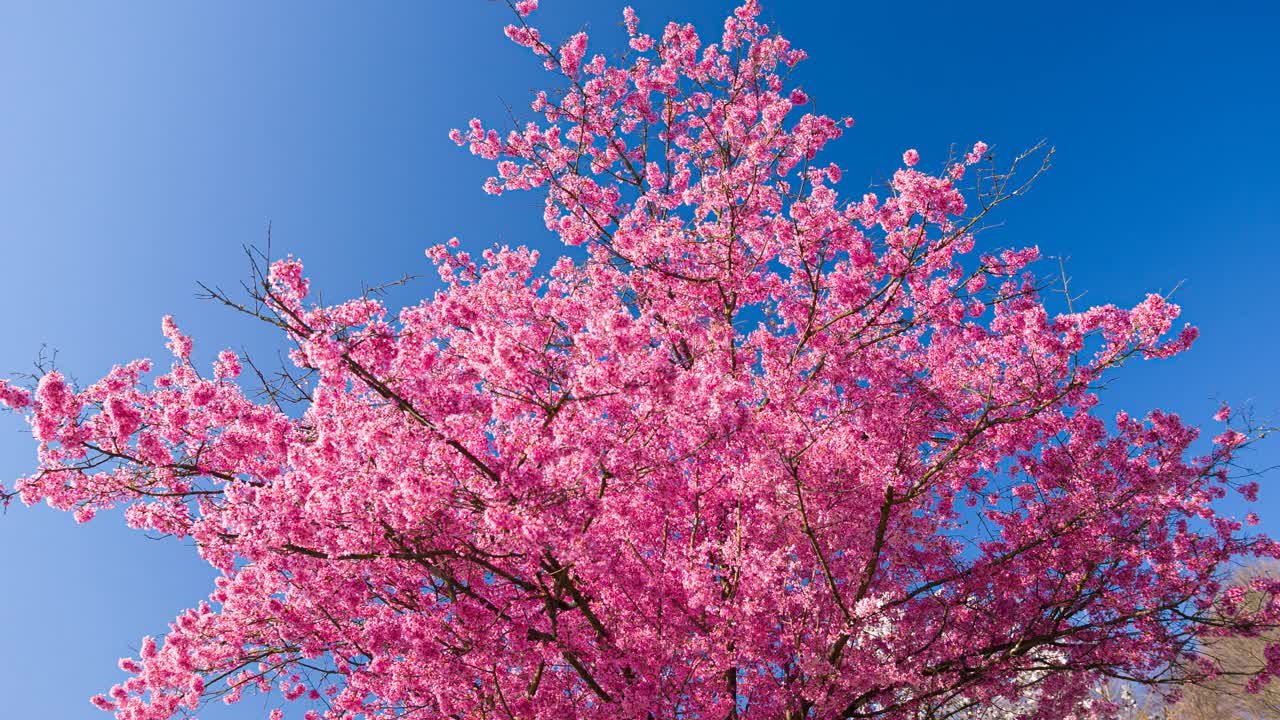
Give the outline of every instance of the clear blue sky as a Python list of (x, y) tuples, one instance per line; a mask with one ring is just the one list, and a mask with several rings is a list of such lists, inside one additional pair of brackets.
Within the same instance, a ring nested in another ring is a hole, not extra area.
[[(327, 298), (343, 298), (367, 282), (429, 269), (422, 249), (456, 234), (475, 248), (495, 241), (551, 248), (534, 195), (486, 196), (478, 187), (489, 169), (444, 137), (473, 115), (501, 121), (505, 102), (521, 109), (544, 73), (500, 34), (507, 10), (493, 2), (174, 2), (86, 3), (4, 0), (0, 5), (0, 305), (4, 321), (0, 371), (27, 370), (42, 342), (59, 349), (61, 365), (85, 381), (134, 356), (164, 357), (159, 317), (174, 313), (206, 359), (223, 346), (271, 347), (262, 329), (194, 297), (197, 280), (233, 286), (245, 275), (240, 245), (261, 241), (270, 220), (277, 251), (299, 253)], [(1106, 406), (1140, 412), (1157, 405), (1205, 421), (1220, 398), (1280, 416), (1280, 384), (1276, 377), (1280, 299), (1280, 118), (1278, 17), (1267, 2), (1069, 4), (1054, 3), (774, 2), (765, 11), (810, 57), (797, 76), (824, 112), (853, 115), (858, 123), (832, 154), (852, 181), (883, 179), (907, 147), (919, 147), (925, 167), (937, 167), (950, 144), (983, 139), (1007, 154), (1046, 136), (1060, 149), (1055, 168), (989, 240), (1070, 256), (1070, 271), (1087, 302), (1130, 303), (1184, 281), (1176, 297), (1203, 335), (1192, 353), (1170, 362), (1137, 363), (1116, 380)], [(78, 719), (104, 717), (86, 699), (122, 677), (113, 662), (208, 592), (211, 574), (186, 546), (146, 539), (107, 515), (80, 527), (68, 515), (14, 505), (0, 523), (0, 716)], [(537, 20), (557, 40), (585, 25), (610, 49), (621, 43), (620, 2), (545, 0)], [(714, 34), (731, 3), (630, 0), (650, 29), (674, 15)], [(0, 474), (7, 483), (33, 466), (33, 445), (20, 422), (0, 416)], [(1264, 528), (1280, 531), (1280, 475), (1263, 482)], [(264, 704), (252, 698), (201, 715), (207, 719), (263, 717)], [(1280, 462), (1280, 447), (1275, 442), (1249, 459), (1258, 466)], [(433, 290), (425, 280), (398, 300)]]

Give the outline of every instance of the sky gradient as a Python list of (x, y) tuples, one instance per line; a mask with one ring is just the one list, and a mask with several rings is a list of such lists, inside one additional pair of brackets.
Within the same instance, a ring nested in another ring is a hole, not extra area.
[[(233, 287), (247, 275), (241, 245), (262, 242), (271, 223), (274, 254), (299, 254), (326, 299), (337, 300), (405, 272), (430, 274), (392, 297), (400, 305), (435, 290), (424, 248), (456, 235), (472, 250), (497, 242), (559, 251), (542, 224), (539, 197), (521, 192), (491, 198), (479, 189), (491, 167), (448, 142), (446, 133), (475, 115), (500, 124), (509, 105), (525, 116), (530, 90), (545, 81), (539, 64), (501, 35), (509, 11), (494, 2), (136, 2), (116, 4), (7, 0), (0, 7), (0, 238), (0, 301), (6, 329), (0, 345), (0, 374), (28, 371), (42, 344), (57, 349), (60, 367), (89, 382), (117, 363), (145, 355), (167, 362), (159, 319), (169, 313), (195, 338), (198, 363), (227, 346), (269, 354), (276, 345), (265, 329), (196, 297), (197, 282)], [(887, 178), (909, 146), (920, 149), (922, 168), (937, 169), (951, 146), (985, 140), (1005, 157), (1046, 137), (1059, 149), (1054, 167), (981, 243), (1039, 246), (1045, 255), (1067, 257), (1073, 287), (1084, 303), (1133, 305), (1149, 291), (1171, 291), (1203, 334), (1191, 352), (1171, 361), (1136, 362), (1117, 376), (1103, 405), (1137, 414), (1158, 406), (1204, 424), (1222, 399), (1280, 418), (1280, 383), (1276, 376), (1280, 298), (1280, 168), (1277, 13), (1264, 3), (1114, 3), (1066, 13), (1047, 3), (986, 2), (978, 15), (965, 3), (765, 2), (765, 17), (811, 56), (794, 75), (823, 113), (856, 117), (857, 124), (826, 157), (843, 166), (850, 190)], [(15, 504), (0, 520), (0, 717), (105, 718), (87, 699), (123, 677), (114, 662), (209, 592), (212, 572), (182, 543), (150, 541), (109, 514), (78, 527), (69, 515)], [(586, 27), (596, 50), (622, 47), (621, 2), (548, 0), (534, 18), (552, 40)], [(730, 2), (632, 2), (650, 33), (671, 17), (692, 23), (715, 36)], [(34, 466), (34, 444), (20, 420), (0, 415), (0, 476), (7, 485)], [(1264, 479), (1259, 509), (1265, 530), (1280, 532), (1280, 492), (1275, 474)], [(206, 719), (263, 717), (270, 706), (249, 695), (241, 704), (200, 713)], [(1280, 449), (1273, 441), (1247, 459), (1257, 468), (1280, 463)]]

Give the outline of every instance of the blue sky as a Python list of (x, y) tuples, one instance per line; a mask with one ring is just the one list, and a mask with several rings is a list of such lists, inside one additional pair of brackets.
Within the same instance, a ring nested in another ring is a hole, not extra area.
[[(537, 64), (501, 36), (507, 10), (493, 2), (127, 2), (0, 1), (0, 301), (6, 329), (0, 348), (0, 372), (28, 370), (42, 343), (59, 349), (61, 365), (85, 381), (137, 356), (165, 357), (159, 317), (172, 312), (206, 359), (223, 347), (272, 348), (264, 330), (194, 297), (197, 281), (233, 287), (246, 274), (240, 245), (262, 241), (270, 221), (276, 251), (299, 254), (328, 299), (407, 272), (430, 272), (422, 249), (456, 234), (474, 248), (501, 241), (553, 250), (535, 195), (485, 196), (478, 187), (490, 169), (444, 137), (474, 115), (500, 122), (506, 102), (520, 109), (544, 76)], [(773, 1), (765, 14), (812, 57), (795, 75), (824, 112), (858, 119), (830, 157), (846, 168), (847, 184), (885, 178), (908, 146), (921, 149), (923, 167), (937, 167), (951, 144), (983, 139), (1007, 155), (1046, 136), (1059, 150), (1055, 167), (988, 238), (1002, 245), (1038, 244), (1046, 254), (1069, 256), (1073, 286), (1088, 302), (1130, 304), (1183, 282), (1175, 297), (1203, 333), (1192, 353), (1171, 361), (1136, 363), (1115, 379), (1105, 406), (1139, 412), (1157, 405), (1205, 421), (1221, 399), (1253, 405), (1261, 416), (1280, 416), (1280, 384), (1276, 377), (1280, 299), (1280, 169), (1277, 15), (1266, 3), (1112, 3), (1088, 8), (1052, 3), (874, 3)], [(121, 677), (114, 662), (208, 592), (211, 573), (181, 544), (148, 540), (106, 515), (83, 527), (49, 509), (14, 506), (0, 521), (0, 713), (6, 717), (103, 718), (86, 700)], [(536, 17), (551, 39), (587, 27), (597, 48), (620, 46), (620, 2), (547, 0)], [(730, 2), (632, 2), (648, 29), (674, 16), (715, 34)], [(33, 445), (19, 421), (0, 416), (0, 474), (7, 483), (33, 466)], [(1280, 531), (1280, 493), (1272, 476), (1261, 494), (1265, 529)], [(252, 697), (232, 708), (214, 707), (204, 718), (262, 718), (265, 706)], [(1274, 441), (1248, 459), (1258, 467), (1280, 462)], [(403, 303), (434, 288), (426, 279), (396, 297)]]

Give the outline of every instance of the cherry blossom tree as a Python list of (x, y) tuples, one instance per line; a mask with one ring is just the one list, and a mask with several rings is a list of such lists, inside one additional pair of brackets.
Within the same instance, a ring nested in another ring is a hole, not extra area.
[[(820, 115), (790, 73), (806, 55), (766, 27), (753, 0), (732, 12), (715, 38), (674, 22), (651, 35), (625, 10), (626, 52), (588, 55), (585, 33), (552, 46), (529, 21), (537, 1), (520, 1), (505, 33), (544, 64), (555, 79), (531, 101), (534, 120), (502, 133), (476, 119), (450, 137), (497, 167), (487, 192), (531, 191), (545, 196), (545, 225), (579, 254), (538, 270), (536, 251), (495, 246), (476, 257), (453, 241), (430, 250), (444, 289), (395, 313), (372, 294), (331, 306), (312, 302), (301, 262), (290, 258), (260, 265), (244, 298), (213, 290), (212, 297), (280, 329), (297, 368), (274, 378), (227, 350), (207, 373), (192, 362), (192, 341), (165, 318), (172, 364), (131, 361), (84, 388), (49, 370), (32, 388), (0, 383), (0, 402), (28, 416), (40, 464), (5, 496), (73, 511), (80, 522), (119, 507), (130, 526), (189, 540), (220, 574), (211, 595), (119, 664), (130, 677), (92, 701), (122, 720), (164, 719), (257, 692), (315, 718), (908, 718), (1105, 715), (1092, 690), (1110, 679), (1156, 684), (1216, 670), (1192, 652), (1207, 638), (1254, 632), (1280, 618), (1276, 582), (1259, 580), (1253, 590), (1268, 599), (1234, 615), (1214, 611), (1220, 579), (1235, 556), (1280, 556), (1280, 546), (1214, 509), (1229, 490), (1253, 500), (1258, 486), (1232, 474), (1236, 454), (1264, 433), (1222, 408), (1209, 441), (1170, 412), (1102, 417), (1095, 410), (1102, 383), (1124, 363), (1174, 356), (1191, 346), (1196, 330), (1173, 327), (1180, 308), (1157, 294), (1128, 309), (1107, 305), (1053, 312), (1035, 249), (979, 248), (975, 236), (995, 210), (1046, 169), (1053, 150), (1040, 145), (1001, 164), (981, 141), (927, 173), (916, 149), (877, 193), (842, 193), (842, 169), (818, 158), (853, 122)], [(1254, 685), (1280, 672), (1280, 648), (1270, 647)]]

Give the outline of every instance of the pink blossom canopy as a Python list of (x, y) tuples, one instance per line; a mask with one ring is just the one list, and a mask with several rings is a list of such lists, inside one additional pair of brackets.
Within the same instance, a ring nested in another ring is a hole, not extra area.
[[(978, 249), (974, 232), (1048, 164), (1042, 147), (1000, 167), (984, 142), (949, 158), (910, 149), (882, 192), (849, 197), (841, 168), (818, 158), (853, 122), (824, 116), (789, 74), (805, 54), (763, 25), (754, 1), (735, 9), (716, 38), (672, 22), (651, 36), (631, 9), (625, 10), (626, 55), (591, 54), (584, 32), (554, 47), (529, 22), (538, 2), (518, 2), (506, 35), (535, 54), (557, 80), (532, 100), (533, 121), (502, 133), (476, 120), (450, 137), (497, 167), (487, 192), (532, 191), (545, 197), (545, 227), (584, 254), (538, 269), (536, 251), (496, 246), (475, 257), (455, 241), (429, 250), (444, 285), (433, 297), (394, 313), (372, 296), (319, 306), (297, 259), (276, 261), (238, 308), (276, 325), (293, 345), (296, 385), (261, 396), (242, 375), (245, 359), (227, 350), (206, 375), (192, 362), (192, 342), (169, 317), (162, 329), (175, 358), (166, 373), (138, 360), (81, 389), (51, 371), (32, 390), (0, 382), (0, 402), (30, 416), (40, 467), (13, 487), (24, 503), (44, 501), (83, 520), (121, 506), (129, 525), (192, 540), (220, 575), (210, 596), (119, 664), (129, 678), (92, 701), (122, 720), (162, 719), (255, 692), (311, 718), (903, 718), (955, 716), (1036, 695), (1035, 717), (1081, 717), (1092, 689), (1109, 676), (1159, 681), (1215, 669), (1187, 657), (1199, 638), (1276, 621), (1280, 606), (1246, 618), (1214, 604), (1223, 567), (1238, 554), (1280, 555), (1276, 544), (1213, 509), (1228, 490), (1256, 493), (1227, 474), (1234, 454), (1257, 436), (1223, 408), (1211, 443), (1173, 414), (1097, 416), (1099, 384), (1124, 362), (1177, 355), (1194, 341), (1194, 329), (1174, 327), (1180, 308), (1155, 294), (1135, 306), (1047, 311), (1034, 249)], [(1280, 671), (1280, 651), (1257, 681)]]

